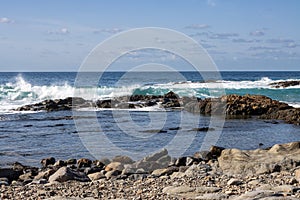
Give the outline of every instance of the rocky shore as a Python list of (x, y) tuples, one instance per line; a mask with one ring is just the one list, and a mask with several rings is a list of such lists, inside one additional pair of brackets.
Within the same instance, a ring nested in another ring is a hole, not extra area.
[(79, 97), (71, 97), (64, 99), (46, 100), (36, 104), (26, 105), (15, 109), (18, 111), (46, 111), (50, 112), (52, 111), (69, 110), (83, 108), (107, 108), (126, 109), (130, 109), (154, 106), (159, 106), (165, 109), (182, 109), (189, 112), (198, 113), (206, 115), (214, 114), (215, 115), (225, 115), (228, 117), (233, 118), (257, 116), (263, 119), (283, 120), (287, 123), (298, 125), (300, 125), (300, 108), (295, 108), (286, 104), (262, 95), (243, 95), (245, 96), (230, 94), (232, 95), (227, 95), (217, 98), (211, 98), (201, 99), (194, 97), (180, 97), (172, 91), (164, 95), (159, 96), (145, 95), (141, 95), (125, 96), (111, 99), (94, 101), (86, 100)]
[(0, 199), (99, 199), (221, 199), (250, 200), (263, 199), (267, 200), (286, 199), (300, 199), (300, 141), (286, 144), (278, 144), (266, 149), (247, 150), (229, 149), (213, 146), (206, 152), (196, 152), (194, 156), (175, 158), (171, 158), (166, 149), (161, 150), (138, 161), (134, 161), (126, 156), (117, 156), (111, 160), (107, 159), (97, 160), (81, 159), (57, 160), (53, 158), (46, 158), (41, 161), (41, 168), (31, 167), (16, 163), (10, 168), (0, 169)]

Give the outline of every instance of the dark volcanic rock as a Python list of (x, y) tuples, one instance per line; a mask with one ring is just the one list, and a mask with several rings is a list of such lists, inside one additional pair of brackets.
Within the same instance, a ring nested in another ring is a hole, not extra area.
[(259, 118), (263, 119), (274, 119), (283, 120), (287, 123), (298, 125), (300, 125), (300, 108), (292, 108), (288, 109), (278, 110), (276, 111), (264, 114)]
[[(33, 111), (42, 110), (49, 111), (70, 110), (74, 108), (92, 107), (105, 108), (131, 109), (157, 105), (167, 109), (178, 108), (183, 109), (189, 112), (210, 115), (212, 114), (217, 115), (225, 115), (231, 118), (235, 118), (255, 116), (259, 116), (264, 119), (276, 119), (283, 120), (288, 123), (299, 125), (300, 121), (299, 116), (300, 111), (286, 104), (262, 95), (244, 95), (244, 96), (232, 94), (223, 96), (218, 98), (214, 98), (198, 99), (194, 97), (180, 97), (172, 91), (162, 96), (146, 95), (142, 95), (124, 96), (112, 99), (104, 100), (99, 100), (94, 103), (77, 97), (53, 100), (46, 100), (36, 104), (22, 106), (16, 110), (21, 111)], [(286, 84), (292, 85), (297, 83), (285, 83)]]
[(285, 88), (287, 87), (300, 85), (300, 81), (282, 81), (280, 82), (275, 82), (270, 84), (270, 86), (277, 88)]
[(69, 97), (65, 99), (45, 100), (39, 103), (28, 105), (23, 106), (16, 109), (18, 111), (38, 111), (42, 110), (50, 112), (51, 111), (70, 110), (73, 108), (88, 107), (92, 105), (92, 103), (83, 99), (84, 98), (76, 97)]

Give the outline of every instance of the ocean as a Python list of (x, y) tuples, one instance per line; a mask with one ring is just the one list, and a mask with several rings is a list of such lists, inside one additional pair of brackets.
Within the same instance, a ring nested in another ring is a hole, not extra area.
[[(268, 147), (275, 144), (300, 140), (300, 127), (281, 122), (275, 123), (254, 117), (246, 119), (225, 119), (224, 123), (217, 117), (201, 116), (180, 110), (165, 110), (158, 106), (154, 106), (128, 110), (99, 109), (93, 108), (74, 111), (40, 112), (17, 112), (12, 110), (23, 105), (36, 103), (48, 99), (60, 99), (68, 97), (79, 96), (89, 100), (108, 99), (121, 96), (137, 94), (142, 95), (163, 95), (171, 91), (181, 96), (195, 96), (199, 98), (216, 97), (220, 94), (216, 91), (221, 83), (226, 94), (260, 94), (289, 104), (295, 107), (300, 107), (300, 85), (283, 88), (275, 88), (269, 85), (274, 82), (293, 80), (300, 80), (300, 72), (221, 72), (221, 78), (212, 72), (199, 73), (195, 72), (107, 72), (103, 74), (93, 73), (80, 74), (87, 77), (85, 82), (78, 83), (78, 74), (74, 72), (0, 72), (0, 167), (9, 165), (17, 161), (29, 165), (36, 166), (42, 158), (53, 156), (58, 159), (79, 158), (84, 157), (94, 159), (99, 159), (105, 157), (111, 158), (117, 154), (128, 155), (137, 159), (163, 148), (167, 148), (172, 156), (191, 155), (200, 149), (206, 138), (214, 134), (214, 129), (221, 132), (213, 144), (227, 148), (251, 149)], [(203, 132), (194, 130), (200, 127), (211, 127), (211, 131)], [(96, 85), (90, 76), (98, 77)]]

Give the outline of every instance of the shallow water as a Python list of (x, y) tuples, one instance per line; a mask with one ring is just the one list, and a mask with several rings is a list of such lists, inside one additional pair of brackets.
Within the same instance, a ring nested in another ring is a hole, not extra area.
[[(216, 145), (228, 148), (253, 149), (260, 147), (262, 148), (270, 146), (277, 143), (283, 143), (300, 140), (300, 127), (283, 123), (273, 124), (272, 121), (266, 121), (254, 118), (246, 119), (227, 119), (223, 127), (217, 127), (212, 125), (211, 118), (207, 116), (201, 116), (183, 111), (155, 112), (127, 111), (121, 111), (104, 110), (95, 112), (86, 111), (75, 112), (77, 128), (73, 120), (69, 118), (74, 114), (70, 111), (64, 111), (47, 113), (43, 112), (27, 114), (17, 114), (5, 115), (0, 122), (0, 165), (3, 166), (17, 161), (27, 164), (36, 166), (42, 158), (53, 156), (59, 159), (77, 158), (86, 157), (94, 159), (104, 157), (111, 157), (121, 154), (112, 147), (119, 147), (122, 155), (128, 155), (135, 159), (139, 159), (144, 156), (161, 149), (165, 147), (174, 141), (175, 136), (180, 137), (180, 143), (171, 145), (169, 151), (172, 156), (177, 157), (181, 155), (190, 155), (199, 150), (205, 137), (212, 134), (216, 131), (222, 129), (220, 137), (217, 141)], [(193, 130), (196, 128), (209, 126), (213, 129), (206, 132)], [(110, 142), (108, 145), (102, 143), (104, 137)], [(214, 120), (219, 120), (217, 116)], [(264, 145), (259, 146), (260, 142)]]

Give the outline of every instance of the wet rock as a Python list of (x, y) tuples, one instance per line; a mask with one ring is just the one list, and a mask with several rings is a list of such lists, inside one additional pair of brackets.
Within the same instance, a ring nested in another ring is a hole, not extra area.
[(50, 165), (54, 165), (55, 163), (55, 158), (54, 157), (50, 157), (48, 158), (42, 159), (41, 162), (42, 166), (45, 168), (49, 166)]
[(59, 160), (55, 162), (53, 166), (58, 167), (66, 166), (66, 164), (63, 160)]
[(77, 161), (76, 159), (69, 159), (64, 162), (68, 165), (74, 165), (78, 162)]
[(50, 183), (55, 182), (65, 182), (69, 180), (73, 180), (85, 182), (90, 180), (85, 173), (79, 172), (72, 169), (68, 167), (61, 167), (61, 168), (54, 173), (54, 174), (49, 177), (49, 181)]
[(271, 86), (275, 88), (284, 88), (294, 86), (300, 85), (300, 81), (281, 81), (279, 82), (275, 82), (268, 84)]
[(87, 167), (91, 167), (92, 163), (93, 162), (89, 159), (85, 158), (80, 158), (82, 159), (77, 160), (77, 164), (78, 168)]
[(17, 180), (19, 177), (23, 172), (24, 171), (15, 170), (11, 168), (0, 168), (0, 178), (7, 178), (9, 181), (10, 182), (14, 180)]

